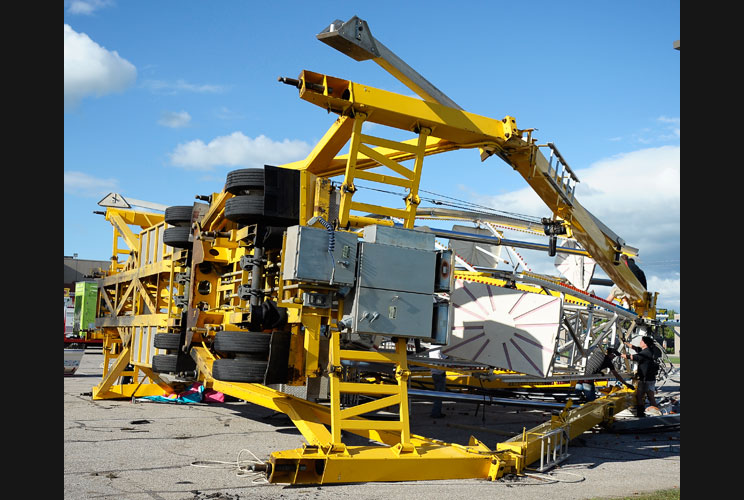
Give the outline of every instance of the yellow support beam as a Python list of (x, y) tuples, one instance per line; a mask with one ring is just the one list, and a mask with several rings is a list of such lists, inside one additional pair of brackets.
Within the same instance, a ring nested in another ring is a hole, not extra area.
[(431, 134), (431, 129), (427, 128), (422, 128), (419, 134), (419, 138), (416, 150), (416, 156), (414, 164), (412, 183), (408, 196), (406, 198), (406, 207), (407, 213), (405, 220), (404, 227), (411, 229), (414, 227), (415, 223), (417, 207), (421, 201), (418, 195), (418, 190), (421, 178), (426, 142), (426, 138)]
[[(600, 423), (611, 421), (613, 416), (630, 404), (633, 392), (625, 390), (613, 390), (610, 394), (575, 409), (568, 407), (559, 415), (549, 421), (497, 445), (496, 450), (490, 449), (472, 436), (467, 446), (426, 439), (420, 436), (411, 436), (412, 452), (406, 454), (401, 444), (390, 446), (350, 446), (337, 451), (330, 447), (307, 445), (302, 448), (271, 453), (270, 459), (271, 467), (269, 481), (273, 483), (312, 484), (350, 483), (357, 482), (462, 479), (483, 479), (496, 480), (508, 473), (521, 474), (525, 467), (539, 460), (541, 453), (551, 454), (556, 443), (554, 439), (548, 447), (543, 441), (549, 433), (564, 429), (571, 439)], [(390, 422), (388, 427), (395, 430), (397, 422)], [(352, 426), (360, 429), (364, 425), (359, 423)]]
[[(340, 414), (341, 418), (345, 420), (351, 418), (349, 417), (358, 416), (370, 412), (375, 411), (395, 405), (399, 404), (401, 400), (400, 398), (400, 394), (395, 394), (390, 396), (382, 398), (352, 407), (341, 410)], [(344, 428), (349, 428), (345, 424)]]
[(370, 148), (362, 143), (360, 143), (358, 147), (358, 153), (364, 155), (389, 168), (400, 175), (402, 177), (410, 181), (414, 178), (414, 173), (412, 170), (408, 169), (397, 162), (392, 160)]
[[(386, 91), (365, 85), (304, 70), (301, 74), (300, 98), (340, 115), (368, 121), (409, 131), (431, 130), (431, 136), (446, 141), (453, 149), (478, 148), (482, 151), (481, 159), (495, 154), (520, 173), (557, 218), (565, 221), (571, 233), (615, 283), (632, 298), (635, 310), (639, 315), (655, 316), (655, 295), (646, 291), (627, 266), (617, 264), (619, 244), (601, 228), (596, 219), (574, 199), (573, 192), (568, 191), (564, 176), (556, 181), (557, 174), (528, 133), (526, 141), (522, 137), (524, 131), (518, 129), (515, 118), (507, 116), (500, 120), (486, 117), (444, 105)], [(355, 136), (361, 133), (361, 123), (358, 132), (352, 132), (352, 143), (347, 159), (345, 188), (353, 190), (353, 180), (348, 174), (356, 169), (360, 138)], [(348, 200), (342, 204), (343, 223), (348, 222)], [(387, 162), (392, 158), (388, 155), (378, 154), (372, 161), (380, 165), (382, 157)], [(412, 194), (409, 202), (416, 203), (416, 197)], [(332, 93), (326, 86), (333, 84)], [(417, 153), (413, 155), (419, 159), (423, 156)]]
[(483, 144), (490, 144), (496, 149), (501, 144), (515, 136), (516, 127), (511, 116), (502, 121), (456, 109), (440, 104), (379, 89), (346, 80), (336, 79), (338, 88), (346, 87), (349, 91), (347, 100), (337, 95), (335, 86), (331, 96), (316, 91), (306, 84), (318, 83), (322, 85), (324, 75), (305, 70), (300, 74), (300, 79), (306, 83), (300, 90), (300, 98), (343, 116), (357, 116), (361, 113), (366, 115), (366, 120), (372, 122), (405, 130), (414, 131), (424, 128), (432, 130), (431, 135), (454, 143), (462, 147), (471, 147), (476, 148)]
[(304, 328), (305, 374), (311, 377), (317, 376), (321, 370), (318, 363), (320, 354), (320, 347), (321, 325), (322, 317), (314, 314), (305, 313), (301, 315), (301, 321)]
[(360, 113), (354, 118), (349, 148), (349, 154), (344, 174), (344, 180), (341, 189), (341, 199), (339, 209), (339, 223), (340, 227), (345, 227), (349, 221), (349, 214), (351, 209), (352, 197), (356, 190), (354, 183), (357, 156), (361, 139), (361, 131), (363, 122), (366, 117), (365, 113)]
[[(374, 148), (375, 151), (399, 163), (416, 158), (416, 153), (409, 150), (415, 149), (419, 139), (415, 138), (399, 142), (390, 141), (400, 146), (386, 147), (382, 146)], [(349, 154), (345, 153), (334, 158), (321, 168), (313, 164), (313, 173), (319, 176), (328, 177), (333, 177), (344, 173)], [(436, 137), (428, 136), (424, 150), (425, 156), (461, 149), (461, 147), (453, 142)], [(379, 163), (365, 156), (357, 157), (356, 168), (357, 172), (377, 167)], [(282, 168), (300, 170), (304, 168), (307, 163), (306, 159), (281, 165)], [(374, 144), (370, 140), (366, 144)], [(348, 117), (341, 117), (340, 119), (346, 118), (352, 120)]]

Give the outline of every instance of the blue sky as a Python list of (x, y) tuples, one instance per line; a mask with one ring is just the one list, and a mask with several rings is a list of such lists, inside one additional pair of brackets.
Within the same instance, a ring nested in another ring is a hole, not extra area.
[[(279, 76), (295, 77), (305, 69), (408, 95), (414, 93), (372, 61), (357, 62), (318, 41), (315, 36), (336, 18), (345, 21), (356, 15), (367, 21), (373, 35), (465, 110), (492, 118), (515, 117), (519, 128), (533, 128), (540, 143), (554, 142), (581, 181), (576, 190), (578, 201), (630, 244), (640, 249), (639, 263), (648, 277), (649, 290), (659, 292), (659, 306), (680, 310), (679, 214), (680, 210), (680, 52), (672, 48), (680, 36), (679, 1), (535, 1), (527, 3), (492, 1), (447, 2), (443, 1), (305, 2), (190, 1), (84, 0), (64, 2), (65, 48), (64, 157), (64, 254), (102, 261), (111, 256), (111, 225), (94, 212), (100, 199), (110, 192), (168, 206), (192, 204), (196, 195), (222, 191), (227, 172), (239, 168), (285, 163), (303, 158), (327, 130), (336, 117), (298, 98), (296, 90), (276, 82)], [(465, 150), (426, 158), (420, 187), (427, 191), (533, 217), (550, 217), (550, 213), (517, 173), (496, 157), (481, 163), (476, 150)], [(556, 274), (552, 260), (540, 252), (520, 252), (534, 271)], [(595, 287), (598, 295), (606, 295), (606, 288)], [(505, 234), (515, 240), (525, 235)]]

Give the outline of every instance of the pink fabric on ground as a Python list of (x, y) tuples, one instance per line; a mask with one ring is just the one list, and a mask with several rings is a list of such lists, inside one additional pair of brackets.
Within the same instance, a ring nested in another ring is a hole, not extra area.
[(203, 402), (208, 403), (216, 403), (214, 402), (224, 403), (224, 393), (210, 389), (206, 389), (202, 394)]

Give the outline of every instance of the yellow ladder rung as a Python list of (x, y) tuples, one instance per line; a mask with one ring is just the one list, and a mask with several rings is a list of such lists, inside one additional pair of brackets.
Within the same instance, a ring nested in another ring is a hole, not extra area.
[(399, 151), (415, 154), (417, 154), (419, 149), (417, 145), (415, 144), (400, 142), (364, 134), (360, 134), (360, 140), (362, 143), (369, 144)]
[(339, 415), (342, 420), (345, 420), (367, 413), (380, 410), (391, 406), (398, 405), (401, 400), (401, 395), (399, 394), (389, 396), (385, 397), (341, 410)]
[(408, 211), (404, 209), (397, 209), (370, 204), (352, 201), (349, 209), (354, 210), (395, 217), (406, 218), (408, 214)]
[(388, 184), (410, 189), (412, 186), (412, 181), (394, 176), (384, 175), (368, 171), (358, 170), (354, 172), (357, 179), (367, 180), (384, 184)]
[(415, 175), (414, 171), (407, 168), (363, 144), (359, 144), (358, 149), (358, 153), (362, 154), (375, 161), (389, 168), (405, 178), (412, 180), (414, 179)]

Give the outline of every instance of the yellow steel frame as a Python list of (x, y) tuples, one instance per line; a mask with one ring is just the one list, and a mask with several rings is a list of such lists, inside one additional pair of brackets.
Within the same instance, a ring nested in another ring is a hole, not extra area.
[[(340, 227), (346, 227), (348, 222), (357, 227), (380, 222), (369, 218), (349, 215), (351, 210), (362, 211), (380, 215), (404, 219), (405, 228), (413, 228), (416, 216), (416, 208), (420, 202), (418, 194), (427, 137), (432, 131), (424, 126), (418, 130), (418, 139), (416, 145), (366, 135), (361, 132), (363, 122), (368, 116), (364, 113), (357, 113), (354, 120), (344, 176), (344, 180), (341, 189), (341, 199), (339, 221)], [(354, 179), (361, 179), (387, 185), (408, 188), (408, 194), (405, 199), (406, 206), (403, 210), (351, 201), (356, 189), (354, 185)], [(367, 144), (385, 148), (391, 152), (407, 153), (415, 157), (413, 169), (408, 169), (395, 160), (371, 148)], [(360, 157), (366, 157), (391, 170), (398, 175), (386, 175), (364, 169), (357, 169), (357, 162)]]
[[(531, 135), (531, 130), (518, 130), (515, 117), (507, 116), (500, 120), (493, 119), (433, 102), (429, 102), (329, 76), (304, 70), (300, 75), (300, 98), (347, 118), (361, 119), (404, 130), (417, 131), (428, 129), (437, 147), (422, 147), (420, 136), (417, 143), (423, 150), (422, 156), (456, 149), (478, 148), (485, 152), (482, 159), (494, 153), (517, 170), (553, 213), (555, 218), (566, 222), (572, 235), (589, 253), (615, 283), (633, 298), (635, 310), (641, 316), (655, 317), (656, 294), (648, 293), (627, 266), (617, 265), (618, 244), (603, 232), (591, 214), (583, 208), (577, 200), (567, 197), (568, 173), (557, 179), (554, 171)], [(314, 174), (324, 170), (315, 163), (321, 159), (315, 151), (323, 151), (325, 160), (332, 151), (339, 152), (350, 132), (345, 121), (335, 125), (324, 138), (334, 145), (328, 148), (319, 144), (306, 160), (289, 164), (284, 167), (304, 169), (314, 166)], [(354, 174), (357, 151), (352, 141), (345, 175)], [(387, 163), (379, 161), (386, 154), (381, 154), (372, 159), (370, 166)], [(330, 171), (335, 163), (329, 162), (324, 172)], [(354, 188), (350, 182), (346, 187)]]
[[(539, 459), (543, 436), (558, 429), (565, 429), (571, 439), (603, 422), (609, 422), (615, 415), (631, 404), (633, 392), (614, 388), (605, 396), (573, 410), (569, 402), (564, 410), (549, 421), (497, 445), (494, 451), (472, 436), (467, 446), (439, 441), (406, 432), (402, 416), (399, 422), (377, 422), (360, 417), (364, 413), (400, 403), (403, 392), (405, 372), (404, 340), (396, 344), (396, 353), (389, 355), (342, 350), (334, 340), (332, 360), (349, 359), (397, 363), (398, 385), (346, 383), (339, 380), (333, 381), (332, 398), (338, 403), (338, 395), (346, 390), (383, 396), (378, 400), (342, 410), (333, 401), (329, 407), (307, 401), (258, 384), (223, 382), (212, 378), (211, 369), (214, 358), (204, 347), (192, 347), (192, 354), (198, 363), (200, 378), (206, 386), (252, 403), (287, 414), (308, 442), (302, 448), (273, 452), (270, 457), (271, 468), (269, 482), (300, 484), (323, 484), (357, 482), (479, 478), (495, 480), (509, 473), (522, 473), (525, 467)], [(380, 442), (381, 446), (346, 446), (340, 440), (340, 429)], [(337, 379), (339, 374), (337, 369), (331, 375)]]
[[(332, 325), (334, 320), (331, 313), (300, 306), (280, 287), (280, 305), (292, 309), (291, 322), (305, 326), (302, 349), (305, 375), (311, 378), (326, 372), (330, 375), (331, 404), (327, 407), (287, 395), (259, 384), (240, 384), (215, 380), (210, 373), (214, 356), (206, 347), (193, 344), (191, 354), (197, 362), (199, 377), (208, 386), (238, 398), (287, 414), (309, 443), (299, 449), (274, 452), (270, 456), (272, 482), (324, 483), (385, 480), (416, 480), (450, 478), (485, 478), (496, 479), (509, 472), (520, 473), (534, 458), (544, 434), (568, 424), (575, 435), (612, 416), (629, 401), (627, 393), (616, 393), (571, 412), (565, 411), (562, 420), (555, 420), (491, 450), (472, 436), (467, 446), (430, 439), (410, 433), (408, 409), (408, 382), (411, 376), (407, 361), (405, 339), (397, 339), (395, 353), (360, 351), (341, 348), (339, 332), (331, 328), (328, 367), (321, 366), (320, 330), (322, 325)], [(125, 271), (116, 272), (102, 280), (101, 296), (109, 314), (98, 319), (107, 332), (104, 348), (104, 377), (93, 392), (94, 399), (123, 398), (174, 392), (144, 360), (157, 328), (166, 328), (176, 316), (142, 313), (172, 305), (173, 287), (156, 288), (156, 294), (142, 283), (174, 283), (173, 276), (179, 256), (162, 252), (160, 261), (142, 260), (142, 243), (155, 227), (164, 224), (159, 221), (128, 240), (139, 245)], [(395, 367), (395, 384), (349, 382), (341, 379), (343, 360), (390, 363)], [(363, 418), (364, 414), (392, 406), (400, 408), (397, 421), (382, 421)], [(342, 407), (341, 395), (345, 393), (377, 395), (380, 399), (350, 407)], [(204, 229), (220, 228), (220, 216), (224, 199), (217, 197), (206, 218)], [(342, 429), (378, 442), (380, 446), (346, 446), (342, 440)], [(238, 252), (225, 257), (228, 261), (236, 259), (240, 253), (232, 237), (215, 240), (215, 247), (226, 246)], [(116, 379), (124, 375), (133, 375), (134, 383), (116, 385)], [(133, 364), (134, 370), (126, 371), (127, 364)], [(144, 358), (138, 358), (136, 353), (144, 353)], [(298, 337), (299, 328), (292, 331)], [(149, 293), (149, 298), (138, 296)]]
[[(95, 326), (103, 331), (103, 347), (104, 359), (102, 380), (93, 390), (93, 399), (104, 399), (162, 394), (174, 390), (151, 370), (151, 358), (155, 351), (153, 340), (154, 334), (176, 324), (179, 318), (172, 298), (183, 289), (174, 280), (175, 273), (181, 271), (177, 261), (181, 253), (165, 245), (162, 240), (165, 224), (163, 215), (111, 208), (107, 208), (106, 217), (114, 227), (114, 255), (108, 275), (99, 281), (99, 307)], [(117, 384), (119, 377), (130, 376), (134, 383)], [(115, 257), (120, 254), (130, 255), (128, 260), (120, 264)], [(128, 249), (119, 248), (119, 238), (123, 239)], [(129, 225), (140, 226), (141, 232), (135, 233)], [(146, 378), (153, 383), (145, 383)]]
[[(394, 353), (342, 349), (334, 312), (304, 307), (298, 299), (303, 289), (317, 286), (302, 283), (286, 287), (280, 278), (276, 295), (278, 305), (289, 310), (289, 327), (292, 333), (291, 366), (302, 371), (291, 383), (302, 383), (327, 373), (330, 380), (330, 408), (316, 404), (255, 384), (229, 383), (212, 378), (213, 355), (204, 343), (191, 343), (191, 355), (197, 363), (199, 378), (208, 386), (238, 398), (286, 413), (309, 442), (303, 448), (272, 453), (270, 482), (322, 483), (460, 478), (497, 478), (508, 472), (519, 473), (536, 458), (536, 451), (545, 433), (564, 428), (574, 436), (609, 418), (629, 404), (631, 393), (614, 389), (609, 395), (575, 409), (566, 408), (560, 416), (491, 450), (472, 436), (467, 446), (442, 442), (411, 434), (408, 410), (408, 384), (411, 374), (407, 363), (405, 339), (396, 339)], [(558, 217), (572, 224), (574, 235), (600, 263), (610, 259), (601, 231), (575, 201), (569, 209), (556, 194), (555, 185), (542, 181), (544, 167), (535, 144), (523, 140), (513, 117), (496, 120), (463, 111), (304, 70), (299, 97), (341, 115), (306, 159), (283, 167), (301, 170), (300, 223), (305, 225), (313, 215), (327, 215), (329, 201), (323, 193), (331, 176), (343, 175), (339, 219), (341, 230), (381, 221), (351, 213), (360, 211), (404, 219), (404, 227), (413, 228), (424, 156), (456, 149), (476, 148), (499, 155), (523, 175)], [(179, 325), (173, 298), (180, 290), (173, 279), (182, 253), (168, 252), (162, 243), (163, 216), (107, 209), (107, 218), (114, 227), (114, 257), (109, 276), (102, 280), (101, 299), (105, 306), (99, 321), (106, 333), (103, 381), (93, 389), (93, 399), (130, 397), (173, 391), (148, 364), (154, 334)], [(214, 192), (209, 209), (195, 228), (191, 282), (202, 279), (195, 264), (207, 259), (230, 265), (251, 251), (241, 243), (248, 229), (236, 229), (224, 217), (224, 203), (232, 194)], [(356, 178), (407, 189), (404, 208), (380, 207), (353, 200)], [(394, 366), (396, 384), (362, 383), (342, 380), (342, 360), (389, 363)], [(224, 310), (199, 311), (191, 332), (207, 332), (206, 325), (239, 324), (247, 304), (242, 300)], [(416, 133), (415, 139), (398, 142), (361, 133), (365, 120)], [(346, 446), (341, 438), (343, 429), (379, 442), (380, 446)], [(366, 413), (397, 405), (399, 416), (397, 421), (379, 421), (361, 417)], [(345, 408), (341, 401), (344, 393), (379, 395), (379, 399)], [(621, 266), (611, 277), (639, 296), (634, 276)], [(323, 365), (321, 330), (325, 326), (330, 334), (327, 366)], [(115, 384), (121, 375), (133, 375), (133, 384)], [(229, 293), (233, 285), (215, 286), (211, 293)], [(120, 265), (117, 254), (130, 253), (130, 260)], [(117, 247), (121, 237), (129, 248), (128, 252)], [(143, 229), (138, 235), (127, 226), (138, 225)], [(349, 154), (337, 155), (348, 141)], [(388, 168), (393, 174), (370, 170), (380, 167)], [(413, 159), (413, 168), (403, 167), (402, 162)], [(210, 242), (200, 236), (209, 232), (212, 236)], [(245, 283), (248, 278), (242, 271), (239, 282)], [(335, 312), (340, 315), (343, 308), (341, 302)], [(124, 370), (131, 363), (133, 371)]]
[[(329, 444), (331, 451), (343, 451), (345, 447), (341, 440), (341, 430), (386, 431), (398, 433), (396, 442), (402, 452), (410, 452), (414, 450), (410, 440), (408, 405), (407, 381), (410, 374), (407, 365), (406, 339), (397, 339), (395, 354), (376, 352), (340, 349), (340, 332), (332, 332), (330, 354), (331, 441)], [(384, 363), (393, 363), (395, 367), (395, 376), (397, 384), (370, 384), (341, 381), (341, 361), (348, 360)], [(394, 405), (399, 406), (399, 421), (376, 421), (355, 418), (365, 413), (379, 410)], [(341, 410), (341, 393), (368, 394), (382, 396), (377, 400)]]

